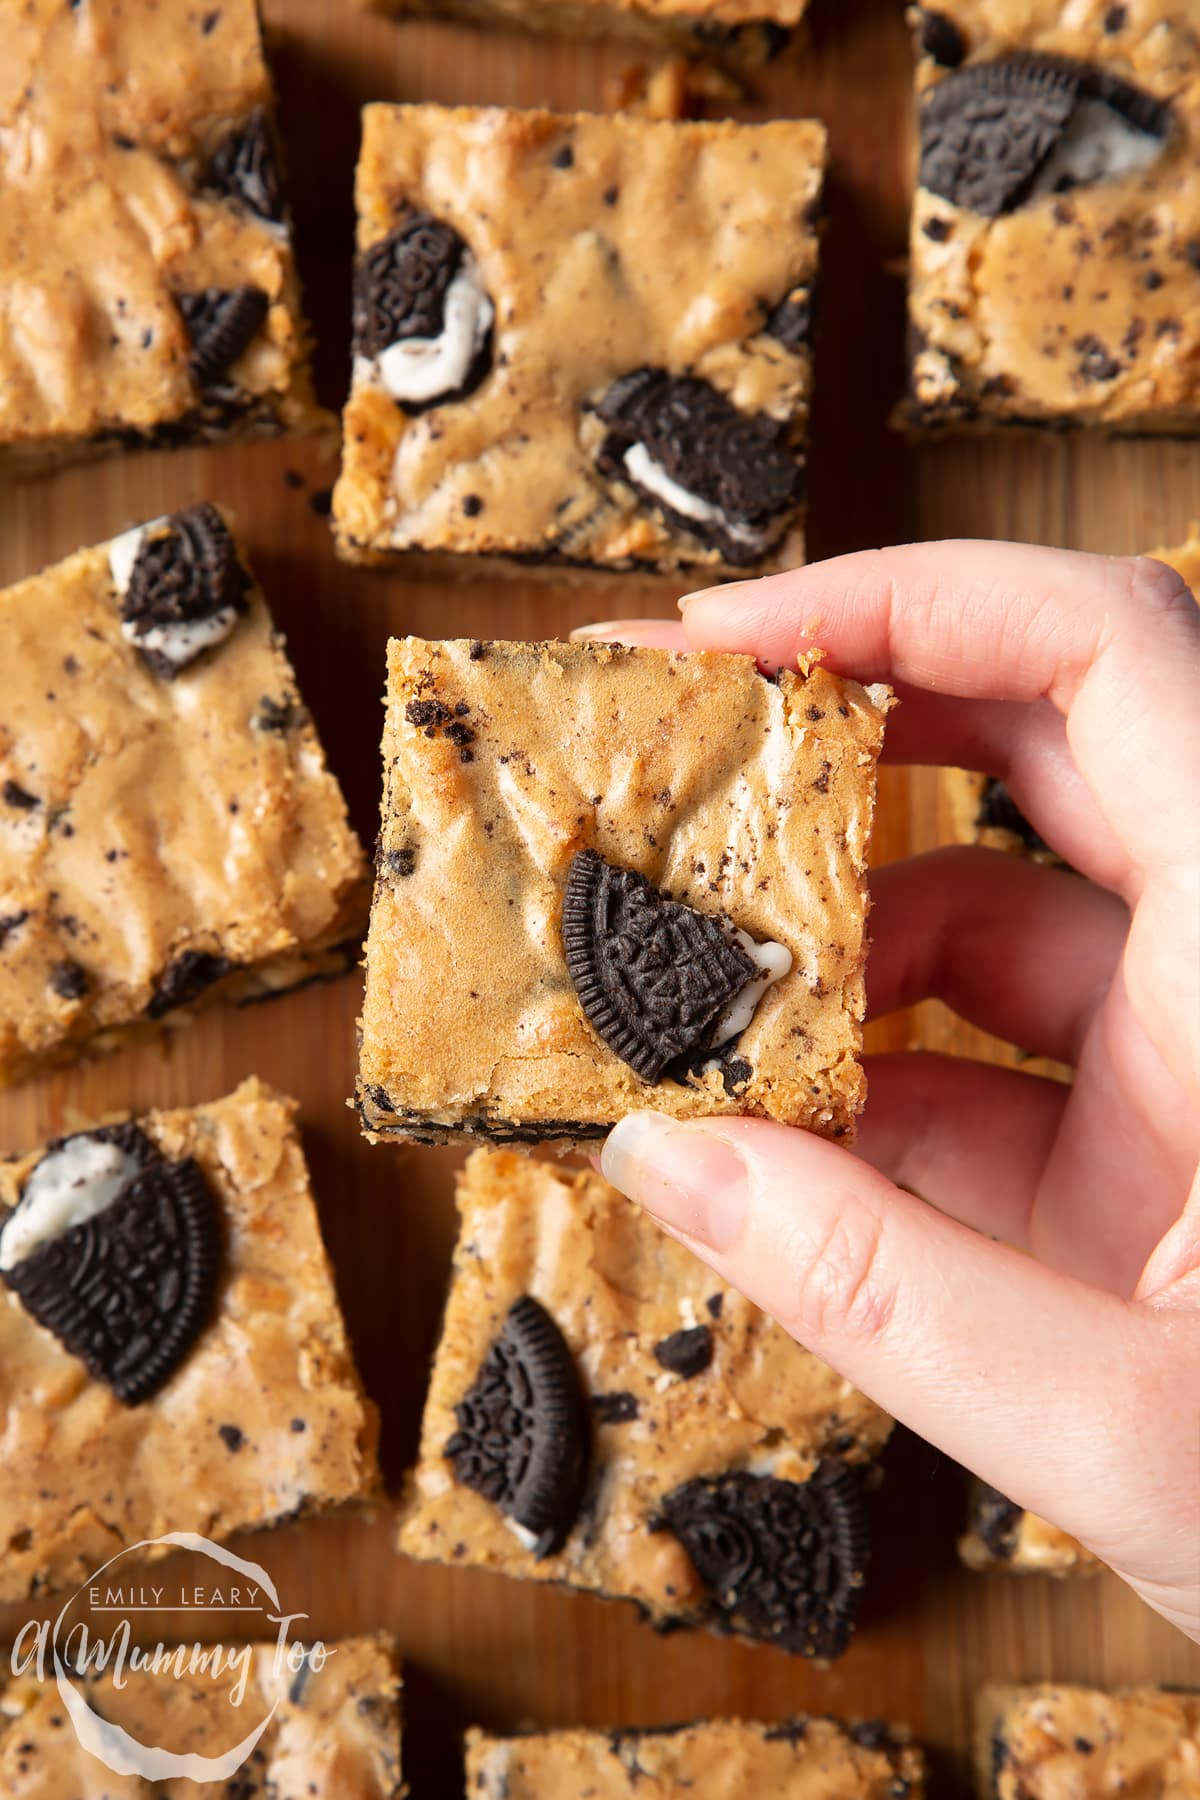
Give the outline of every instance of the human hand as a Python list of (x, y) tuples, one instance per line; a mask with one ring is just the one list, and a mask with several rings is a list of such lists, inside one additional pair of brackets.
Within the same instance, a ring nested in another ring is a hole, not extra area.
[(891, 721), (885, 755), (890, 761), (964, 766), (1001, 777), (1042, 836), (1085, 878), (971, 846), (942, 850), (875, 871), (868, 995), (872, 1017), (936, 995), (972, 1023), (1077, 1069), (1074, 1086), (964, 1059), (916, 1053), (868, 1057), (870, 1096), (854, 1151), (763, 1120), (714, 1118), (682, 1123), (648, 1111), (621, 1120), (603, 1148), (605, 1176), (802, 1341), (904, 1422), (1018, 1502), (1078, 1537), (1166, 1617), (1200, 1642), (1200, 607), (1165, 565), (997, 544), (959, 543), (866, 553), (688, 597), (681, 625), (636, 621), (590, 628), (589, 636), (753, 653), (768, 672), (821, 645), (831, 666), (862, 681), (892, 680), (903, 702)]

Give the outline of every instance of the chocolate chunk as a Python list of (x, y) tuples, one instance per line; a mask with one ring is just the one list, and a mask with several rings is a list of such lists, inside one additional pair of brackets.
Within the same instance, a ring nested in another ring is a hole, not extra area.
[(189, 368), (193, 381), (202, 390), (214, 386), (246, 349), (261, 327), (269, 311), (269, 296), (261, 289), (248, 284), (227, 290), (212, 288), (204, 291), (177, 295), (177, 302), (188, 332), (191, 348)]
[(633, 1422), (639, 1415), (639, 1406), (636, 1396), (630, 1391), (621, 1391), (592, 1394), (591, 1401), (592, 1414), (597, 1423), (611, 1425)]
[[(594, 408), (609, 428), (597, 457), (602, 471), (633, 486), (649, 504), (661, 510), (671, 525), (712, 545), (733, 565), (759, 559), (776, 539), (801, 491), (800, 468), (786, 441), (787, 426), (763, 413), (744, 413), (718, 389), (699, 377), (671, 375), (662, 369), (643, 367), (617, 379)], [(717, 516), (705, 519), (679, 512), (636, 478), (626, 464), (627, 453), (639, 446), (667, 479)]]
[(763, 327), (766, 333), (788, 348), (795, 349), (807, 346), (810, 342), (813, 318), (812, 297), (806, 290), (787, 297), (771, 310)]
[(6, 779), (3, 785), (2, 793), (5, 804), (15, 809), (28, 811), (36, 809), (40, 804), (39, 798), (24, 788), (13, 779)]
[[(920, 182), (924, 189), (987, 218), (1016, 210), (1030, 195), (1043, 167), (1061, 141), (1079, 104), (1085, 101), (1100, 102), (1138, 132), (1165, 139), (1171, 127), (1171, 109), (1141, 89), (1087, 63), (1056, 55), (1020, 52), (982, 63), (968, 64), (938, 84), (927, 97), (922, 108)], [(1076, 184), (1065, 172), (1061, 187)]]
[(416, 863), (416, 849), (406, 845), (384, 852), (380, 864), (381, 868), (394, 878), (405, 879), (414, 874)]
[(1112, 35), (1124, 30), (1128, 23), (1128, 6), (1124, 4), (1115, 4), (1110, 6), (1104, 14), (1103, 27), (1106, 34)]
[(1048, 851), (1049, 847), (1018, 807), (1004, 783), (994, 778), (988, 778), (984, 786), (975, 820), (976, 829), (997, 829), (1007, 831), (1017, 836), (1029, 851)]
[(930, 9), (923, 9), (920, 16), (919, 39), (922, 52), (942, 67), (957, 69), (964, 60), (966, 53), (965, 41), (957, 26), (943, 13)]
[(74, 1001), (82, 998), (88, 992), (89, 980), (87, 973), (79, 963), (72, 961), (65, 961), (54, 965), (50, 973), (49, 984), (55, 994), (66, 1001)]
[(539, 1559), (560, 1550), (574, 1524), (580, 1505), (588, 1451), (588, 1424), (581, 1389), (569, 1347), (552, 1316), (528, 1294), (514, 1302), (468, 1393), (454, 1410), (458, 1428), (443, 1448), (458, 1480), (484, 1496), (533, 1538), (532, 1551)]
[[(185, 1359), (210, 1317), (219, 1273), (221, 1230), (217, 1207), (199, 1165), (191, 1158), (169, 1163), (134, 1126), (77, 1135), (118, 1145), (136, 1161), (136, 1169), (111, 1202), (93, 1216), (40, 1243), (2, 1275), (27, 1310), (127, 1406), (138, 1406), (160, 1389)], [(76, 1140), (67, 1139), (49, 1147), (51, 1153)]]
[(259, 106), (221, 142), (209, 166), (208, 184), (219, 192), (239, 200), (260, 217), (277, 223), (283, 219), (283, 198), (270, 122), (265, 107)]
[(1001, 1561), (1010, 1561), (1015, 1548), (1017, 1534), (1023, 1510), (997, 1489), (981, 1483), (972, 1508), (971, 1527), (993, 1557)]
[(567, 968), (589, 1022), (605, 1044), (647, 1082), (657, 1082), (669, 1064), (707, 1044), (725, 1008), (757, 972), (756, 965), (737, 942), (729, 922), (663, 897), (642, 874), (606, 863), (594, 850), (578, 852), (571, 864), (563, 906), (562, 935)]
[(654, 1356), (663, 1368), (688, 1380), (710, 1367), (714, 1350), (711, 1329), (704, 1325), (677, 1330), (656, 1344), (653, 1349)]
[(244, 1443), (244, 1433), (236, 1424), (222, 1424), (218, 1429), (218, 1434), (230, 1453), (236, 1453), (241, 1449)]
[(25, 909), (11, 914), (0, 916), (0, 949), (4, 948), (10, 935), (17, 931), (31, 916), (29, 910)]
[(171, 680), (207, 648), (202, 636), (191, 653), (170, 653), (138, 641), (174, 628), (195, 625), (229, 609), (244, 613), (248, 579), (239, 559), (233, 538), (216, 508), (207, 502), (171, 514), (165, 530), (147, 533), (135, 558), (121, 606), (121, 621), (148, 666), (161, 678)]
[(228, 974), (234, 966), (226, 957), (196, 950), (186, 950), (174, 959), (164, 971), (146, 1008), (147, 1017), (157, 1020), (179, 1007), (193, 1003), (205, 990)]
[(822, 1463), (808, 1482), (796, 1483), (740, 1472), (708, 1480), (693, 1480), (672, 1491), (664, 1503), (662, 1523), (680, 1540), (711, 1594), (719, 1616), (729, 1628), (802, 1655), (832, 1659), (846, 1648), (853, 1630), (868, 1553), (867, 1515), (860, 1478), (844, 1464), (832, 1460)]

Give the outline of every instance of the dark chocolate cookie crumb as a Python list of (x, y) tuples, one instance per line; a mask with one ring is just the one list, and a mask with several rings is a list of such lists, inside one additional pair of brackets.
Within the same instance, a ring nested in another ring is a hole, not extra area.
[(202, 951), (186, 950), (171, 962), (163, 973), (146, 1008), (147, 1017), (157, 1020), (179, 1007), (193, 1003), (211, 986), (225, 977), (235, 965), (223, 956)]
[(725, 1296), (721, 1290), (708, 1297), (705, 1303), (706, 1309), (714, 1320), (719, 1320), (722, 1314)]
[(253, 720), (254, 728), (260, 731), (282, 735), (286, 733), (295, 721), (298, 708), (296, 697), (286, 694), (278, 700), (266, 695), (261, 697), (258, 710)]
[(1116, 4), (1110, 6), (1105, 13), (1103, 21), (1103, 27), (1106, 34), (1113, 35), (1125, 29), (1128, 23), (1128, 6), (1124, 4)]
[(213, 289), (177, 295), (177, 302), (186, 326), (191, 346), (189, 371), (197, 387), (204, 391), (216, 384), (247, 348), (265, 321), (269, 307), (269, 297), (263, 290), (251, 285), (244, 285), (229, 290)]
[(468, 1393), (454, 1410), (458, 1427), (444, 1447), (458, 1481), (480, 1493), (533, 1537), (532, 1553), (540, 1559), (560, 1550), (574, 1524), (582, 1495), (588, 1448), (588, 1419), (571, 1352), (555, 1320), (538, 1301), (527, 1295), (514, 1302)]
[(677, 1330), (653, 1346), (653, 1355), (663, 1368), (685, 1379), (691, 1379), (706, 1370), (711, 1364), (714, 1351), (712, 1333), (707, 1325)]
[(2, 1276), (27, 1310), (127, 1406), (138, 1406), (159, 1390), (185, 1359), (211, 1314), (220, 1262), (221, 1227), (216, 1204), (196, 1161), (167, 1162), (134, 1126), (79, 1134), (117, 1143), (136, 1157), (139, 1167), (114, 1200), (98, 1214), (39, 1245)]
[(580, 851), (572, 861), (563, 905), (562, 932), (566, 965), (586, 1016), (602, 1041), (648, 1083), (657, 1082), (675, 1059), (691, 1054), (708, 1042), (724, 1009), (756, 973), (756, 965), (733, 937), (727, 922), (663, 897), (641, 873), (607, 864), (594, 850)]
[(805, 1484), (740, 1472), (686, 1483), (665, 1498), (662, 1523), (680, 1540), (710, 1592), (719, 1618), (728, 1628), (806, 1656), (833, 1658), (846, 1648), (853, 1631), (868, 1554), (867, 1516), (860, 1478), (844, 1464), (826, 1460)]
[(962, 63), (966, 54), (965, 40), (958, 28), (944, 13), (931, 9), (924, 9), (920, 16), (919, 39), (922, 52), (942, 67), (956, 70)]
[(50, 974), (49, 983), (54, 993), (67, 1002), (79, 1000), (85, 996), (89, 987), (89, 980), (86, 970), (75, 961), (64, 961), (54, 965)]
[(38, 797), (27, 790), (13, 779), (6, 779), (2, 789), (4, 803), (15, 809), (28, 811), (36, 809), (41, 803)]
[(231, 609), (237, 614), (246, 611), (245, 595), (249, 584), (231, 533), (216, 508), (207, 502), (171, 514), (165, 530), (147, 534), (134, 561), (121, 606), (121, 620), (146, 664), (161, 678), (171, 680), (203, 652), (203, 645), (184, 656), (173, 656), (139, 641), (158, 629), (195, 624)]
[(4, 948), (10, 935), (16, 932), (31, 916), (30, 911), (26, 909), (0, 917), (0, 949)]
[(998, 1490), (981, 1483), (978, 1488), (972, 1508), (971, 1527), (993, 1557), (1000, 1561), (1009, 1561), (1014, 1552), (1018, 1530), (1022, 1516), (1022, 1509)]
[(245, 1440), (243, 1431), (236, 1424), (222, 1424), (218, 1429), (218, 1434), (230, 1453), (237, 1453), (242, 1447)]
[(560, 170), (570, 170), (574, 165), (574, 153), (572, 147), (568, 144), (563, 144), (556, 149), (552, 158), (554, 168)]
[(1108, 382), (1116, 379), (1123, 369), (1123, 365), (1113, 357), (1105, 344), (1095, 334), (1089, 333), (1075, 341), (1074, 347), (1080, 358), (1077, 371), (1081, 378), (1089, 382)]
[(639, 1417), (639, 1406), (636, 1396), (628, 1391), (611, 1391), (613, 1392), (592, 1394), (590, 1403), (593, 1417), (600, 1424), (613, 1425), (633, 1422)]
[(312, 491), (309, 497), (309, 507), (317, 517), (329, 517), (332, 510), (332, 488), (326, 487)]
[(401, 879), (411, 877), (414, 872), (417, 858), (415, 848), (406, 845), (384, 852), (382, 859), (382, 867), (391, 876)]
[(813, 319), (812, 296), (806, 290), (785, 297), (768, 315), (764, 328), (767, 334), (788, 348), (797, 349), (808, 345), (811, 338)]
[(275, 222), (282, 221), (284, 209), (271, 126), (265, 107), (259, 106), (221, 142), (209, 166), (208, 183), (218, 192), (239, 200), (260, 217)]

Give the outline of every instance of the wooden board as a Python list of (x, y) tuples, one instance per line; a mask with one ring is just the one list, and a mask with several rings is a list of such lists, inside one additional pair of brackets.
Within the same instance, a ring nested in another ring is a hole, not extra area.
[[(1200, 1682), (1200, 1654), (1108, 1577), (1078, 1584), (967, 1575), (954, 1560), (963, 1499), (954, 1470), (902, 1433), (889, 1453), (876, 1560), (862, 1630), (852, 1651), (830, 1671), (702, 1634), (657, 1639), (627, 1607), (398, 1560), (389, 1512), (290, 1527), (249, 1546), (316, 1634), (391, 1628), (407, 1662), (409, 1726), (406, 1759), (417, 1798), (458, 1793), (456, 1732), (472, 1721), (495, 1727), (660, 1723), (717, 1712), (770, 1717), (801, 1709), (906, 1718), (933, 1749), (948, 1786), (966, 1781), (971, 1693), (983, 1678)], [(1013, 536), (1116, 552), (1179, 539), (1200, 511), (1200, 445), (1014, 440), (907, 450), (885, 427), (900, 381), (904, 331), (901, 279), (910, 156), (908, 43), (896, 0), (817, 0), (812, 49), (802, 64), (757, 78), (738, 112), (747, 118), (818, 113), (830, 124), (834, 159), (812, 464), (813, 555), (920, 536)], [(130, 456), (0, 494), (0, 581), (9, 581), (132, 522), (208, 496), (232, 503), (365, 840), (375, 835), (384, 645), (389, 633), (545, 636), (629, 610), (631, 590), (619, 581), (581, 591), (538, 580), (448, 582), (349, 571), (333, 560), (325, 522), (309, 502), (332, 482), (334, 466), (319, 444), (298, 442), (223, 451)], [(214, 1011), (163, 1048), (126, 1052), (0, 1097), (0, 1151), (25, 1147), (109, 1108), (179, 1104), (218, 1095), (253, 1071), (298, 1097), (325, 1228), (360, 1365), (384, 1415), (383, 1461), (394, 1485), (412, 1454), (453, 1232), (453, 1154), (367, 1146), (348, 1110), (359, 982), (351, 977), (248, 1012)], [(550, 45), (355, 17), (347, 0), (266, 0), (290, 154), (301, 263), (320, 340), (318, 375), (323, 397), (336, 408), (345, 389), (352, 176), (359, 104), (374, 97), (605, 107), (629, 54), (595, 46)], [(932, 775), (887, 772), (875, 855), (882, 862), (936, 842), (946, 829)], [(877, 1048), (921, 1040), (986, 1051), (986, 1042), (929, 1008), (874, 1028)], [(0, 1610), (0, 1639), (38, 1608)], [(667, 613), (677, 590), (660, 583), (647, 603)]]

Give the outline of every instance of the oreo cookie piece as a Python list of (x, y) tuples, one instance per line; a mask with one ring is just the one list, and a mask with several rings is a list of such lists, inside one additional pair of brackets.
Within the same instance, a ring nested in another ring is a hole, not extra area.
[(966, 43), (958, 27), (942, 12), (924, 7), (920, 12), (918, 34), (921, 51), (939, 65), (951, 69), (959, 68), (966, 56)]
[(666, 1498), (660, 1523), (678, 1538), (711, 1594), (721, 1622), (730, 1629), (801, 1655), (832, 1659), (845, 1650), (853, 1632), (868, 1555), (868, 1519), (861, 1481), (845, 1464), (830, 1460), (822, 1463), (808, 1482), (796, 1483), (741, 1472), (685, 1483)]
[(641, 873), (606, 863), (594, 850), (584, 850), (572, 860), (563, 906), (562, 933), (566, 965), (587, 1019), (604, 1043), (647, 1082), (657, 1082), (671, 1063), (714, 1042), (714, 1034), (725, 1012), (760, 971), (730, 922), (663, 897)]
[(388, 236), (357, 255), (354, 276), (353, 342), (356, 357), (373, 362), (386, 389), (413, 413), (437, 403), (461, 399), (478, 387), (490, 369), (494, 306), (483, 286), (477, 264), (465, 242), (450, 225), (423, 211), (412, 212)]
[(702, 540), (734, 565), (752, 563), (765, 555), (781, 536), (801, 491), (801, 468), (787, 444), (787, 426), (763, 413), (743, 413), (719, 390), (700, 377), (672, 375), (660, 368), (643, 367), (616, 380), (593, 409), (609, 428), (597, 456), (602, 471), (629, 484), (673, 526)]
[(712, 1361), (714, 1350), (712, 1333), (709, 1327), (701, 1325), (676, 1331), (654, 1345), (652, 1353), (663, 1368), (685, 1379), (691, 1379), (708, 1368)]
[(1050, 853), (1050, 848), (1018, 806), (1004, 783), (997, 778), (989, 777), (985, 782), (975, 820), (976, 829), (996, 829), (1008, 832), (1016, 836), (1024, 847), (1031, 852)]
[(168, 1162), (134, 1125), (78, 1133), (53, 1143), (28, 1177), (20, 1199), (0, 1231), (0, 1276), (34, 1318), (127, 1406), (138, 1406), (159, 1390), (184, 1360), (211, 1315), (220, 1265), (221, 1230), (218, 1209), (199, 1166), (192, 1158)]
[(178, 294), (176, 298), (191, 344), (189, 371), (197, 387), (204, 391), (213, 388), (245, 351), (264, 323), (269, 309), (269, 297), (263, 289), (247, 284), (231, 289), (212, 288), (199, 292)]
[(272, 129), (266, 109), (260, 105), (224, 138), (210, 162), (207, 174), (207, 185), (219, 193), (239, 201), (260, 217), (275, 224), (281, 222), (284, 215), (283, 193), (279, 176)]
[(1159, 154), (1172, 126), (1170, 109), (1144, 91), (1084, 62), (1048, 54), (1021, 52), (960, 68), (932, 89), (922, 107), (920, 186), (954, 204), (991, 219), (1015, 210), (1031, 198), (1113, 178), (1149, 165)]
[(574, 1524), (580, 1507), (589, 1445), (588, 1415), (570, 1349), (553, 1318), (539, 1302), (527, 1295), (514, 1302), (469, 1391), (454, 1409), (458, 1428), (443, 1448), (458, 1480), (491, 1501), (518, 1528), (530, 1551), (540, 1559), (561, 1549)]
[(979, 1483), (973, 1499), (970, 1523), (971, 1528), (994, 1558), (1000, 1561), (1011, 1561), (1016, 1545), (1017, 1535), (1022, 1516), (1022, 1509), (1000, 1491), (986, 1484)]
[(146, 1015), (156, 1021), (179, 1007), (193, 1003), (211, 986), (228, 974), (234, 965), (228, 958), (207, 952), (190, 949), (181, 953), (164, 970), (146, 1007)]
[(246, 607), (244, 595), (250, 583), (239, 559), (233, 537), (216, 508), (204, 502), (121, 536), (109, 546), (110, 571), (121, 599), (122, 634), (159, 678), (172, 679), (205, 651), (225, 639)]
[(764, 332), (787, 348), (796, 349), (807, 347), (811, 340), (813, 321), (812, 293), (808, 290), (799, 290), (786, 297), (770, 311), (764, 325)]

